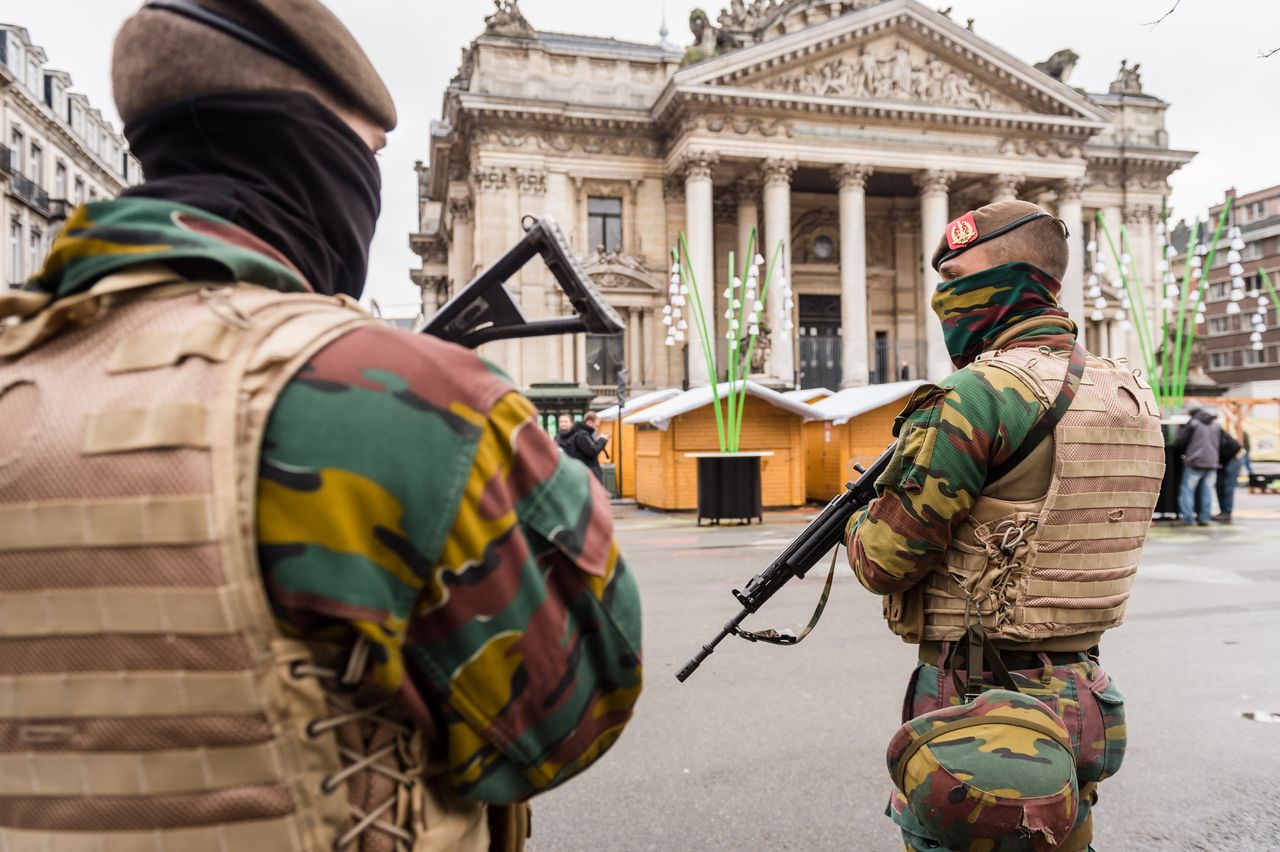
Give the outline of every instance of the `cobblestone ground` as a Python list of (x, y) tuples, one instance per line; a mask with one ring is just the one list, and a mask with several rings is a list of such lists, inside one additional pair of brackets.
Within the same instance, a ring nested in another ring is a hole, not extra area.
[[(841, 554), (835, 590), (823, 621), (802, 645), (780, 649), (728, 639), (686, 684), (677, 684), (673, 674), (737, 609), (728, 591), (760, 568), (814, 515), (812, 510), (768, 514), (764, 526), (697, 529), (691, 515), (666, 515), (617, 506), (621, 540), (644, 590), (647, 685), (636, 718), (615, 748), (581, 779), (534, 801), (532, 848), (538, 852), (630, 850), (901, 850), (891, 823), (882, 814), (889, 786), (883, 752), (895, 727), (914, 650), (893, 638), (879, 620), (879, 601), (858, 586)], [(1152, 531), (1125, 626), (1107, 636), (1102, 659), (1126, 693), (1131, 747), (1121, 774), (1102, 785), (1095, 847), (1100, 850), (1280, 850), (1280, 725), (1250, 720), (1280, 714), (1280, 497), (1239, 494), (1234, 525)], [(807, 621), (825, 576), (825, 564), (776, 598), (756, 625), (798, 627)]]

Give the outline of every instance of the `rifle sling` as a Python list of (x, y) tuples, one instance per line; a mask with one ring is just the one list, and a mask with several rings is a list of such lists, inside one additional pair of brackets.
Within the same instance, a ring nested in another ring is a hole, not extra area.
[(1086, 364), (1087, 353), (1077, 336), (1061, 387), (1053, 403), (1047, 407), (1015, 452), (1000, 464), (990, 468), (986, 480), (988, 484), (999, 480), (1019, 465), (1046, 439), (1053, 433), (1059, 421), (1069, 408), (1078, 390)]
[(756, 632), (739, 629), (736, 632), (738, 636), (752, 642), (764, 642), (777, 645), (795, 645), (803, 640), (817, 624), (827, 604), (833, 583), (837, 556), (840, 549), (838, 543), (833, 550), (831, 565), (818, 603), (808, 623), (798, 634), (788, 629), (780, 631), (770, 628)]

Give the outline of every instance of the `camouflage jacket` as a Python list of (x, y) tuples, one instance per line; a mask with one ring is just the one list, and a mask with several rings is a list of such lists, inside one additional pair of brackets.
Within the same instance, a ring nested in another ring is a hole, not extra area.
[[(363, 328), (322, 348), (285, 388), (272, 411), (261, 451), (257, 514), (260, 564), (282, 631), (305, 638), (346, 641), (361, 633), (375, 643), (373, 678), (427, 728), (441, 732), (451, 783), (463, 795), (482, 801), (509, 802), (554, 786), (591, 763), (612, 744), (629, 718), (641, 687), (640, 616), (637, 585), (614, 540), (608, 497), (584, 466), (563, 456), (536, 420), (534, 408), (505, 378), (470, 352), (432, 338), (386, 328)], [(291, 265), (249, 234), (198, 209), (142, 197), (81, 206), (72, 216), (32, 285), (61, 298), (85, 290), (103, 276), (139, 263), (165, 263), (180, 271), (197, 263), (202, 279), (215, 269), (223, 277), (288, 291), (309, 289)]]
[[(937, 385), (924, 385), (915, 392), (894, 427), (899, 442), (887, 472), (877, 481), (878, 496), (851, 519), (846, 536), (850, 562), (860, 582), (870, 591), (882, 595), (909, 589), (941, 564), (955, 530), (966, 517), (985, 484), (988, 470), (1012, 456), (1045, 409), (1033, 391), (1006, 371), (978, 362), (967, 364)], [(1026, 319), (1042, 318), (1025, 332), (1001, 343), (1004, 348), (1047, 346), (1056, 351), (1069, 351), (1075, 342), (1075, 326), (1056, 305), (1057, 282), (1032, 267), (1019, 264), (999, 268), (942, 286), (934, 299), (954, 360), (967, 362)]]

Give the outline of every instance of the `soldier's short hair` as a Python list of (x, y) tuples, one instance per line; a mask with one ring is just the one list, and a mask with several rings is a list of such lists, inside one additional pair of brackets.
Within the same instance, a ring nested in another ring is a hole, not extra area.
[(1069, 259), (1069, 245), (1063, 235), (1061, 222), (1051, 217), (1043, 216), (990, 240), (985, 247), (994, 265), (1020, 261), (1032, 263), (1055, 278), (1061, 280), (1066, 270)]

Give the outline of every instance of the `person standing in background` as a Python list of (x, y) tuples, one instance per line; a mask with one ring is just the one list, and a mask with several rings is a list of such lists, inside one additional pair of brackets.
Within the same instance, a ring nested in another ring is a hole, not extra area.
[(596, 411), (587, 411), (581, 422), (575, 424), (557, 440), (566, 454), (587, 466), (599, 481), (603, 481), (603, 473), (599, 460), (599, 455), (607, 445), (609, 440), (609, 434), (599, 435), (599, 420)]
[(1216, 494), (1220, 511), (1212, 520), (1221, 523), (1231, 523), (1235, 492), (1240, 469), (1246, 461), (1246, 453), (1243, 445), (1224, 429), (1221, 435), (1219, 451), (1220, 472), (1216, 482)]
[(1173, 449), (1182, 457), (1184, 464), (1179, 493), (1179, 525), (1190, 525), (1194, 522), (1202, 526), (1209, 526), (1212, 513), (1212, 494), (1220, 465), (1221, 427), (1218, 421), (1216, 408), (1203, 406), (1193, 399), (1185, 406), (1190, 419), (1178, 430)]
[(570, 415), (566, 414), (560, 414), (557, 420), (557, 426), (556, 443), (564, 450), (564, 445), (563, 440), (574, 424)]

